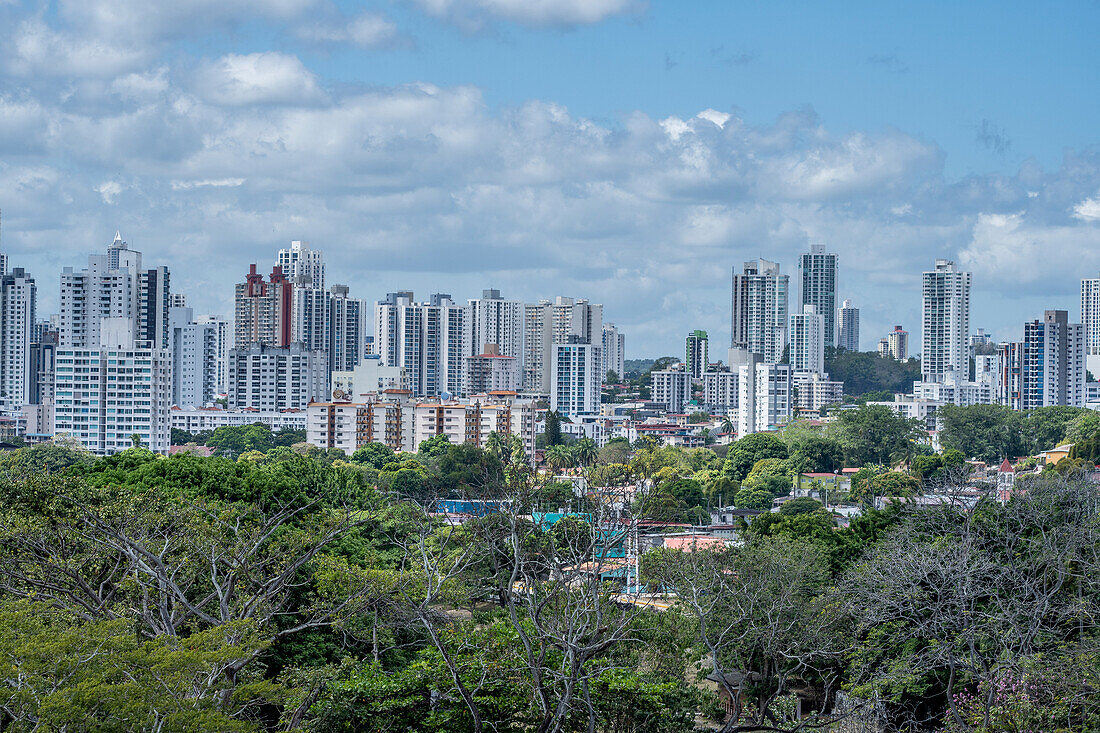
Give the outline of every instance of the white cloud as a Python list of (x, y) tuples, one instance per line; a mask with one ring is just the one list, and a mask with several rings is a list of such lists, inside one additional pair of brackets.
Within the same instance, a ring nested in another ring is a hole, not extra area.
[(220, 188), (241, 186), (244, 182), (245, 178), (226, 178), (222, 179), (210, 179), (186, 181), (178, 180), (171, 181), (171, 188), (175, 191), (181, 191), (192, 190), (197, 188), (208, 187)]
[(34, 78), (49, 77), (111, 77), (137, 68), (149, 60), (150, 52), (143, 44), (113, 43), (91, 36), (59, 32), (37, 19), (24, 21), (14, 36), (14, 46), (6, 56), (5, 66), (15, 75)]
[(109, 204), (114, 204), (115, 200), (122, 190), (122, 185), (116, 181), (105, 181), (94, 188), (100, 195), (104, 203)]
[(1089, 198), (1082, 201), (1073, 208), (1075, 218), (1085, 221), (1100, 221), (1100, 196)]
[(86, 35), (91, 35), (115, 42), (156, 42), (167, 37), (181, 37), (223, 26), (258, 19), (286, 20), (295, 18), (316, 5), (318, 0), (172, 0), (168, 3), (148, 0), (61, 0), (60, 15), (75, 29)]
[(476, 29), (493, 20), (504, 20), (532, 27), (571, 27), (595, 24), (614, 16), (637, 12), (645, 5), (637, 0), (415, 0), (425, 11), (435, 16), (448, 19), (467, 29)]
[(302, 24), (297, 31), (300, 37), (314, 41), (351, 43), (364, 48), (378, 48), (388, 46), (396, 42), (399, 38), (397, 26), (384, 16), (372, 13), (364, 13), (354, 18), (320, 22), (312, 25)]
[(206, 100), (222, 106), (243, 106), (259, 104), (313, 104), (324, 98), (315, 76), (307, 70), (297, 57), (275, 52), (263, 52), (244, 55), (230, 54), (202, 65), (195, 76), (196, 92)]

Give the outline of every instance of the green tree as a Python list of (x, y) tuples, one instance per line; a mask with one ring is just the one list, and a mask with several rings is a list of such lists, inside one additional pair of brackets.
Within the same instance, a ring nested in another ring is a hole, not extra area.
[(394, 460), (394, 451), (385, 444), (377, 442), (371, 442), (360, 447), (350, 456), (350, 461), (357, 464), (364, 465), (380, 470), (387, 464)]
[(582, 466), (590, 466), (596, 463), (599, 456), (599, 452), (594, 441), (588, 438), (581, 438), (572, 448), (577, 462)]
[(421, 459), (429, 460), (435, 458), (439, 458), (447, 454), (451, 447), (449, 436), (445, 434), (441, 434), (420, 442), (418, 447), (417, 454)]
[(723, 473), (729, 478), (736, 481), (743, 481), (758, 461), (768, 458), (786, 459), (788, 455), (788, 448), (784, 442), (774, 435), (766, 433), (755, 433), (743, 437), (734, 443), (727, 455), (723, 468)]
[(1027, 434), (1022, 414), (1000, 405), (974, 405), (967, 407), (945, 405), (937, 411), (941, 421), (940, 442), (945, 448), (958, 450), (966, 456), (992, 463), (998, 463), (1004, 459), (1032, 453), (1033, 440)]
[(1026, 413), (1026, 431), (1032, 438), (1036, 451), (1050, 449), (1060, 444), (1067, 434), (1070, 424), (1088, 414), (1094, 412), (1084, 408), (1065, 406), (1050, 406), (1031, 410)]
[(555, 444), (546, 449), (544, 454), (544, 458), (547, 468), (553, 472), (557, 472), (566, 468), (572, 464), (572, 457), (569, 450), (566, 446), (559, 444)]
[(905, 418), (884, 405), (865, 405), (853, 410), (841, 411), (837, 419), (838, 438), (843, 445), (847, 464), (853, 466), (857, 465), (876, 464), (888, 465), (892, 462), (908, 458), (913, 452), (913, 441), (924, 435), (922, 425), (916, 420)]
[(822, 436), (809, 436), (792, 444), (790, 448), (791, 458), (796, 459), (805, 464), (807, 471), (831, 473), (844, 468), (844, 448), (842, 443), (838, 440)]
[(830, 374), (831, 378), (844, 383), (844, 394), (856, 396), (874, 392), (896, 393), (910, 391), (913, 382), (921, 378), (920, 365), (916, 359), (898, 361), (888, 357), (881, 357), (875, 352), (850, 352), (840, 349), (826, 348), (825, 370)]
[(561, 421), (560, 414), (551, 410), (546, 412), (544, 431), (547, 448), (562, 444)]
[(798, 497), (783, 503), (779, 511), (780, 515), (787, 516), (810, 513), (824, 510), (823, 503), (808, 497)]

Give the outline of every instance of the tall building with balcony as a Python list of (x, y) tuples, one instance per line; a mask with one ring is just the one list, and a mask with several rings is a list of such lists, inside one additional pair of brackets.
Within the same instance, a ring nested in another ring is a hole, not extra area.
[(708, 366), (709, 360), (708, 342), (709, 342), (707, 331), (695, 330), (687, 335), (685, 342), (685, 366), (690, 378), (701, 379)]
[(937, 259), (933, 270), (924, 272), (922, 276), (922, 312), (921, 359), (922, 377), (924, 381), (945, 381), (949, 376), (957, 381), (965, 380), (969, 371), (969, 352), (971, 273), (960, 271), (953, 261)]
[(462, 390), (463, 346), (465, 308), (454, 303), (448, 294), (433, 294), (427, 302), (416, 304), (412, 292), (404, 291), (390, 294), (375, 305), (375, 347), (385, 366), (404, 368), (412, 395), (419, 397), (432, 397), (447, 393), (457, 396)]
[(365, 352), (364, 335), (371, 322), (365, 303), (361, 300), (350, 297), (348, 286), (336, 284), (332, 286), (328, 299), (327, 308), (326, 349), (330, 371), (352, 371), (360, 364)]
[(550, 409), (564, 415), (572, 416), (584, 413), (594, 413), (599, 411), (601, 378), (599, 372), (602, 365), (599, 346), (584, 340), (579, 336), (570, 336), (566, 342), (553, 344), (550, 362)]
[(1086, 367), (1095, 377), (1100, 378), (1100, 277), (1094, 278), (1085, 278), (1081, 280), (1080, 302), (1081, 322), (1085, 329), (1086, 349)]
[(170, 318), (172, 329), (172, 404), (183, 406), (203, 406), (214, 402), (225, 387), (225, 375), (228, 368), (225, 341), (228, 323), (208, 317), (201, 322), (197, 322), (192, 308), (171, 308)]
[(845, 299), (838, 313), (838, 340), (837, 347), (852, 352), (858, 352), (860, 348), (860, 310), (855, 307), (850, 299)]
[(825, 347), (835, 347), (836, 337), (837, 289), (838, 281), (838, 261), (836, 253), (826, 253), (824, 245), (815, 244), (810, 246), (810, 252), (800, 254), (799, 262), (801, 306), (812, 305), (824, 321), (824, 330)]
[(1085, 364), (1086, 340), (1084, 324), (1069, 324), (1067, 311), (1047, 310), (1043, 319), (1025, 323), (1020, 362), (1020, 410), (1059, 405), (1083, 407), (1085, 402)]
[[(551, 362), (557, 344), (591, 344), (595, 353), (602, 354), (603, 326), (603, 305), (591, 303), (586, 299), (558, 296), (553, 301), (543, 300), (525, 306), (525, 325), (523, 371), (524, 377), (523, 386), (525, 391), (553, 395), (552, 372), (554, 366)], [(604, 369), (598, 378), (597, 389), (606, 374)], [(604, 365), (601, 359), (594, 370), (599, 373)]]
[(625, 335), (619, 331), (615, 324), (605, 323), (603, 327), (601, 356), (603, 363), (601, 371), (605, 379), (607, 373), (613, 371), (621, 380), (624, 376), (625, 364)]
[(744, 262), (742, 273), (734, 272), (732, 278), (732, 292), (731, 347), (744, 349), (762, 355), (764, 362), (774, 364), (781, 360), (786, 344), (786, 332), (788, 313), (789, 277), (781, 273), (779, 264), (762, 259)]
[(235, 286), (235, 332), (234, 347), (246, 348), (254, 344), (260, 344), (277, 347), (284, 347), (292, 343), (292, 303), (293, 285), (278, 265), (274, 267), (268, 281), (258, 272), (256, 264), (252, 264), (244, 282)]
[(31, 358), (35, 336), (37, 293), (35, 281), (23, 268), (13, 268), (11, 272), (0, 275), (0, 409), (8, 411), (17, 410), (30, 401), (33, 380)]
[(789, 355), (788, 362), (795, 373), (824, 373), (824, 352), (826, 341), (826, 328), (824, 316), (817, 312), (815, 305), (805, 304), (800, 313), (792, 313), (789, 317), (788, 333)]
[(294, 409), (304, 410), (312, 401), (326, 400), (329, 396), (329, 373), (323, 353), (306, 349), (301, 344), (295, 343), (284, 348), (257, 344), (229, 350), (229, 380), (228, 405), (230, 409), (249, 409), (267, 412)]
[(465, 356), (477, 356), (485, 344), (495, 344), (500, 355), (515, 358), (517, 366), (521, 365), (524, 352), (524, 305), (522, 301), (502, 298), (499, 289), (484, 289), (481, 298), (467, 300), (464, 322), (464, 334)]
[(879, 347), (879, 355), (883, 358), (891, 358), (900, 361), (908, 359), (908, 352), (909, 334), (901, 325), (896, 325), (893, 330), (885, 337), (880, 340)]

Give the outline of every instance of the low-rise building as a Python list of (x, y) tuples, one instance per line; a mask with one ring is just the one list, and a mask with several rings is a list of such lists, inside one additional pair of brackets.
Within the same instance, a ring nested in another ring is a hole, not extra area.
[(219, 407), (173, 406), (169, 412), (168, 419), (171, 428), (192, 433), (211, 431), (221, 427), (238, 427), (260, 423), (266, 425), (274, 432), (285, 430), (306, 430), (306, 411), (301, 409), (293, 409), (277, 411), (263, 411), (251, 409), (230, 410)]

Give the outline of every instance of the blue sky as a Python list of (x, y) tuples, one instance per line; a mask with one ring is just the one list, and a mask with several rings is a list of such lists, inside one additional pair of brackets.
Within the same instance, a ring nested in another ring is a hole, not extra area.
[(264, 265), (289, 239), (306, 239), (325, 251), (331, 273), (368, 301), (396, 288), (472, 297), (488, 286), (525, 299), (565, 294), (604, 302), (606, 317), (627, 333), (628, 357), (678, 353), (687, 330), (706, 328), (719, 348), (728, 337), (730, 267), (762, 255), (789, 265), (810, 240), (823, 242), (842, 257), (841, 291), (863, 309), (863, 346), (870, 349), (894, 322), (919, 331), (919, 273), (936, 257), (952, 257), (974, 272), (973, 322), (1003, 339), (1020, 338), (1021, 323), (1057, 306), (1077, 315), (1077, 280), (1100, 270), (1099, 3), (639, 2), (632, 0), (398, 0), (356, 4), (314, 0), (179, 0), (169, 5), (127, 0), (13, 4), (0, 2), (0, 203), (4, 250), (38, 277), (42, 311), (57, 308), (57, 272), (107, 245), (117, 227), (150, 261), (171, 266), (175, 285), (200, 311), (230, 312), (233, 284), (254, 260)]

